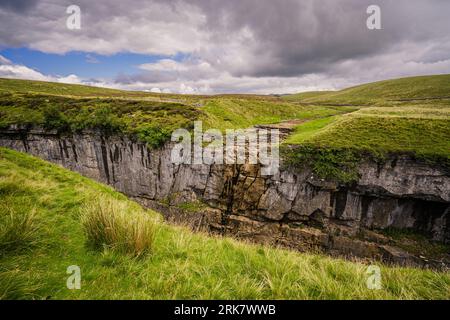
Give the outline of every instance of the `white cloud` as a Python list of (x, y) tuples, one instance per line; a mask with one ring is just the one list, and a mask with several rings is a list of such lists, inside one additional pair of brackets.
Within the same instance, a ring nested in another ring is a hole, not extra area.
[(159, 62), (142, 64), (139, 67), (140, 69), (150, 71), (162, 71), (166, 72), (177, 71), (187, 71), (188, 67), (184, 64), (170, 59), (162, 59), (158, 61)]
[(362, 83), (407, 76), (450, 73), (450, 59), (424, 62), (421, 57), (428, 55), (433, 46), (418, 47), (412, 43), (406, 43), (401, 46), (401, 51), (393, 51), (380, 55), (365, 58), (344, 60), (332, 66), (327, 72), (308, 74), (296, 77), (255, 77), (247, 76), (237, 77), (219, 68), (215, 68), (210, 64), (199, 59), (195, 60), (188, 60), (179, 62), (166, 59), (153, 63), (141, 65), (143, 73), (127, 78), (127, 82), (116, 81), (116, 85), (121, 88), (131, 90), (141, 90), (151, 87), (156, 87), (160, 89), (178, 93), (201, 94), (226, 93), (256, 93), (260, 94), (283, 93), (291, 93), (307, 91), (330, 90), (340, 89)]
[(0, 56), (0, 65), (7, 65), (12, 63), (11, 61), (1, 55)]
[(86, 57), (86, 62), (94, 64), (96, 64), (100, 62), (98, 59), (90, 54), (87, 54)]
[(7, 78), (27, 79), (34, 80), (46, 80), (49, 78), (37, 71), (22, 65), (17, 65), (12, 63), (11, 61), (0, 55), (0, 77)]
[(81, 79), (77, 76), (73, 74), (70, 74), (70, 75), (63, 77), (57, 77), (55, 80), (58, 82), (72, 84), (81, 84), (83, 83), (82, 79)]
[[(15, 64), (1, 55), (0, 56), (0, 78), (7, 78), (22, 79), (57, 82), (72, 84), (78, 84), (95, 85), (94, 82), (85, 81), (76, 75), (72, 74), (65, 76), (58, 76), (46, 75), (38, 71), (23, 65)], [(98, 85), (101, 86), (111, 86), (111, 83), (105, 83), (99, 82)]]

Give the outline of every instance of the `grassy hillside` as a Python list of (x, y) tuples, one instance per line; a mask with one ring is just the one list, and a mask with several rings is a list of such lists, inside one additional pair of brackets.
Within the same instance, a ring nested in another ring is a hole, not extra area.
[[(289, 251), (242, 243), (226, 238), (215, 238), (192, 233), (182, 228), (166, 225), (157, 213), (142, 208), (111, 189), (64, 169), (29, 156), (0, 148), (0, 299), (141, 299), (193, 298), (206, 299), (421, 299), (450, 299), (450, 274), (417, 269), (382, 267), (382, 290), (368, 290), (366, 284), (366, 265), (312, 254), (300, 254)], [(81, 268), (81, 290), (70, 290), (66, 288), (67, 266), (76, 265)]]
[(389, 80), (366, 84), (334, 92), (330, 92), (304, 93), (296, 95), (288, 95), (283, 97), (284, 99), (294, 101), (311, 104), (328, 104), (367, 105), (371, 105), (388, 101), (429, 100), (447, 99), (447, 105), (450, 105), (450, 75), (436, 75), (434, 76), (425, 76), (413, 77)]
[[(186, 102), (199, 101), (213, 96), (202, 95), (170, 94), (172, 93), (155, 93), (140, 91), (130, 91), (106, 88), (91, 86), (41, 81), (14, 79), (0, 78), (0, 92), (4, 92), (26, 94), (50, 95), (72, 97), (79, 97), (83, 98), (90, 97), (113, 98), (117, 99), (162, 101), (177, 102)], [(276, 100), (269, 96), (246, 94), (220, 94), (212, 97), (221, 98), (232, 98), (256, 100)]]
[(303, 107), (268, 96), (242, 95), (198, 96), (155, 94), (141, 92), (133, 92), (65, 84), (22, 80), (0, 79), (0, 129), (14, 124), (32, 126), (40, 126), (61, 131), (74, 131), (91, 128), (134, 135), (152, 146), (157, 146), (169, 138), (172, 131), (178, 127), (190, 128), (194, 120), (202, 120), (205, 128), (215, 128), (223, 130), (230, 128), (245, 128), (258, 124), (274, 123), (289, 119), (311, 119), (353, 111), (355, 108), (315, 107)]
[[(15, 124), (31, 126), (40, 126), (61, 131), (75, 131), (91, 128), (101, 129), (110, 132), (121, 132), (146, 142), (151, 147), (156, 147), (167, 141), (175, 127), (191, 128), (194, 120), (203, 120), (203, 129), (216, 128), (221, 130), (251, 127), (258, 124), (269, 124), (287, 120), (305, 120), (284, 143), (288, 145), (301, 146), (286, 156), (291, 164), (298, 165), (311, 164), (316, 168), (329, 167), (325, 170), (315, 170), (325, 178), (340, 178), (339, 173), (355, 166), (359, 156), (369, 154), (381, 158), (393, 153), (407, 153), (426, 160), (450, 166), (450, 74), (437, 76), (417, 77), (385, 81), (362, 85), (335, 92), (313, 92), (279, 97), (248, 95), (228, 95), (206, 96), (154, 94), (142, 92), (131, 92), (82, 86), (33, 81), (0, 79), (0, 128)], [(317, 163), (317, 159), (322, 159), (324, 163)], [(330, 157), (335, 165), (330, 166)], [(351, 180), (356, 177), (350, 174)]]
[(306, 119), (311, 120), (345, 113), (358, 110), (352, 107), (339, 107), (339, 108), (323, 106), (302, 106), (277, 100), (263, 100), (218, 98), (208, 100), (203, 108), (201, 109), (204, 113), (203, 119), (207, 128), (217, 128), (222, 130), (231, 129), (247, 128), (259, 124), (269, 124), (278, 123), (284, 120), (295, 119)]
[[(355, 179), (355, 166), (361, 154), (369, 154), (378, 158), (382, 158), (391, 154), (405, 153), (435, 163), (450, 166), (450, 74), (440, 76), (418, 77), (384, 81), (355, 87), (336, 92), (328, 92), (310, 95), (306, 94), (293, 95), (290, 100), (312, 108), (316, 105), (339, 106), (352, 106), (358, 110), (349, 114), (311, 121), (298, 126), (284, 144), (298, 146), (285, 154), (290, 164), (301, 165), (307, 163), (316, 168), (316, 172), (322, 176), (346, 181)], [(350, 175), (345, 175), (350, 171)]]
[(56, 96), (62, 96), (76, 98), (85, 98), (89, 97), (108, 98), (133, 100), (165, 101), (172, 102), (180, 102), (188, 101), (192, 98), (197, 98), (196, 96), (167, 94), (161, 94), (139, 91), (129, 91), (105, 88), (91, 86), (81, 85), (29, 80), (11, 79), (0, 78), (0, 93), (32, 94)]
[(181, 127), (187, 128), (191, 126), (193, 121), (199, 117), (200, 111), (192, 106), (176, 103), (149, 101), (128, 100), (105, 98), (69, 98), (61, 96), (53, 96), (30, 94), (21, 94), (9, 93), (0, 93), (0, 128), (5, 128), (15, 124), (28, 127), (37, 126), (64, 132), (74, 132), (86, 129), (99, 129), (108, 133), (119, 132), (129, 135), (133, 135), (146, 142), (151, 146), (158, 146), (168, 139), (172, 131)]
[(296, 131), (285, 143), (317, 146), (323, 148), (352, 149), (356, 151), (370, 152), (375, 155), (384, 155), (390, 153), (410, 153), (420, 158), (443, 160), (450, 160), (450, 119), (449, 114), (421, 114), (413, 113), (403, 116), (393, 116), (388, 113), (374, 114), (367, 110), (362, 110), (349, 115), (316, 120), (297, 127)]
[(306, 100), (311, 99), (323, 96), (334, 93), (333, 91), (313, 91), (309, 92), (304, 92), (296, 94), (291, 94), (282, 96), (282, 99), (286, 101), (299, 102), (308, 101)]

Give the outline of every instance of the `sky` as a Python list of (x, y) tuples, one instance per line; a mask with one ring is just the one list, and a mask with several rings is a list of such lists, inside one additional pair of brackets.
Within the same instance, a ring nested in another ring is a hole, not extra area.
[[(0, 77), (76, 83), (131, 90), (196, 94), (239, 93), (278, 94), (322, 90), (335, 90), (363, 83), (408, 76), (450, 73), (450, 0), (190, 0), (0, 0)], [(371, 15), (366, 9), (371, 5), (377, 5), (380, 9), (381, 29), (368, 29), (366, 21)], [(80, 29), (67, 28), (67, 20), (74, 17), (66, 10), (71, 4), (80, 7)]]

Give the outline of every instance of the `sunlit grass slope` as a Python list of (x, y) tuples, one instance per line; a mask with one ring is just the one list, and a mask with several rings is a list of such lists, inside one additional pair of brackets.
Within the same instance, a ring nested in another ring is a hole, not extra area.
[[(316, 105), (342, 106), (347, 105), (359, 106), (358, 110), (349, 114), (323, 119), (319, 119), (299, 125), (285, 143), (292, 145), (298, 145), (307, 147), (309, 153), (319, 149), (332, 153), (338, 158), (346, 154), (371, 154), (377, 157), (382, 157), (392, 154), (406, 153), (432, 162), (450, 166), (450, 75), (416, 77), (385, 81), (369, 84), (334, 92), (315, 94), (309, 97), (305, 94), (293, 95), (291, 99), (301, 101), (312, 107)], [(299, 147), (300, 153), (290, 158), (294, 162), (303, 162), (305, 149)]]
[(324, 148), (351, 149), (382, 156), (391, 153), (403, 153), (412, 154), (420, 158), (442, 160), (446, 159), (450, 162), (450, 119), (449, 115), (439, 118), (421, 117), (412, 115), (411, 117), (398, 117), (386, 115), (375, 115), (356, 112), (356, 113), (336, 118), (323, 119), (304, 124), (296, 129), (296, 133), (289, 138), (286, 143), (309, 145)]
[(304, 107), (269, 96), (239, 95), (195, 96), (191, 95), (157, 94), (116, 90), (68, 84), (22, 80), (0, 79), (0, 128), (12, 125), (37, 126), (64, 131), (74, 131), (86, 129), (99, 129), (111, 132), (120, 132), (135, 136), (153, 146), (157, 146), (168, 139), (175, 128), (191, 128), (194, 120), (203, 120), (204, 128), (227, 129), (244, 129), (257, 124), (275, 123), (289, 119), (311, 119), (343, 113), (356, 110), (355, 108), (343, 108), (317, 106), (311, 107)]
[(319, 98), (317, 97), (325, 96), (329, 94), (336, 93), (332, 91), (311, 91), (309, 92), (304, 92), (296, 94), (282, 95), (282, 99), (286, 101), (300, 102), (307, 101), (308, 99)]
[(435, 75), (433, 76), (425, 76), (413, 77), (389, 80), (366, 84), (353, 87), (339, 91), (332, 92), (304, 93), (296, 95), (287, 95), (283, 99), (292, 100), (298, 100), (305, 103), (322, 104), (338, 104), (361, 105), (369, 105), (391, 101), (396, 101), (422, 99), (430, 99), (435, 100), (444, 98), (448, 100), (448, 104), (450, 104), (450, 75)]
[[(312, 254), (304, 254), (242, 243), (226, 238), (215, 238), (200, 234), (194, 234), (183, 228), (166, 225), (157, 213), (142, 208), (111, 189), (72, 172), (27, 155), (0, 148), (0, 299), (155, 299), (180, 298), (219, 299), (400, 299), (450, 299), (450, 274), (417, 269), (382, 267), (382, 290), (369, 290), (366, 285), (366, 265)], [(66, 286), (67, 266), (78, 265), (81, 270), (81, 290), (69, 290)]]
[(158, 94), (140, 91), (129, 91), (90, 86), (82, 85), (30, 80), (10, 79), (0, 78), (0, 92), (16, 93), (17, 94), (28, 94), (49, 95), (73, 97), (94, 97), (111, 98), (134, 99), (142, 99), (155, 100), (155, 99), (176, 97), (181, 99), (183, 98), (187, 99), (191, 96), (185, 95)]
[(207, 128), (217, 128), (222, 130), (229, 129), (247, 128), (259, 124), (270, 124), (280, 122), (284, 120), (297, 119), (313, 120), (314, 119), (328, 117), (357, 110), (356, 108), (348, 107), (302, 106), (277, 100), (249, 99), (229, 99), (220, 98), (208, 100), (202, 110), (204, 113), (203, 119)]

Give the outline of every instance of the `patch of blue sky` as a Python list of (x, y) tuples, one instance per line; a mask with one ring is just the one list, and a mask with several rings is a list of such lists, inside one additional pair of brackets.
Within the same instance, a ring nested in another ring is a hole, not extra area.
[(0, 50), (0, 54), (15, 64), (25, 65), (38, 71), (46, 75), (61, 76), (66, 76), (73, 74), (85, 79), (94, 78), (114, 78), (119, 74), (132, 74), (140, 72), (139, 65), (146, 63), (153, 63), (163, 59), (172, 59), (176, 61), (183, 61), (187, 56), (181, 53), (174, 56), (153, 55), (132, 53), (119, 53), (112, 55), (99, 55), (94, 53), (74, 51), (62, 55), (60, 54), (46, 53), (26, 48), (8, 48)]

